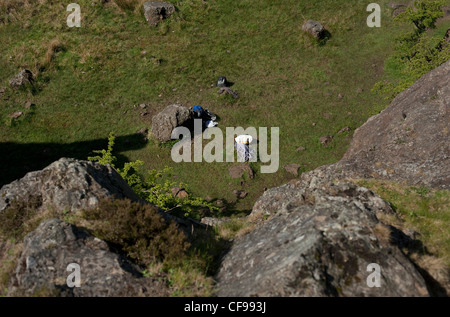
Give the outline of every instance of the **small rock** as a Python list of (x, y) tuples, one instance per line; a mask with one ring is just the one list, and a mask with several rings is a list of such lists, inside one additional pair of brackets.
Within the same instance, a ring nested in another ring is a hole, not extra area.
[(10, 118), (16, 119), (23, 115), (23, 112), (19, 111), (18, 112), (14, 112), (8, 115), (9, 119)]
[(321, 146), (327, 147), (332, 140), (333, 140), (333, 136), (323, 136), (319, 138), (319, 142), (323, 145)]
[(316, 123), (312, 123), (313, 128), (315, 125), (316, 127)]
[(302, 151), (306, 150), (306, 148), (302, 146), (299, 147), (295, 150), (298, 151)]
[(178, 187), (175, 187), (171, 189), (171, 191), (174, 197), (181, 198), (187, 198), (189, 196), (187, 192), (182, 188)]
[(148, 1), (143, 4), (144, 15), (146, 20), (150, 26), (157, 26), (161, 20), (165, 19), (171, 16), (175, 11), (174, 5), (168, 2), (152, 1)]
[(216, 92), (219, 94), (223, 94), (227, 95), (228, 94), (232, 96), (232, 97), (236, 99), (239, 98), (239, 94), (233, 90), (228, 87), (222, 87)]
[(318, 39), (321, 39), (324, 35), (325, 29), (321, 24), (320, 22), (311, 20), (309, 20), (302, 26), (302, 30), (310, 34), (314, 37)]
[(32, 72), (28, 70), (24, 69), (18, 74), (9, 81), (10, 86), (14, 88), (15, 89), (22, 87), (28, 83), (32, 84), (32, 83), (34, 80)]
[(34, 106), (36, 105), (32, 103), (33, 102), (27, 101), (25, 104), (25, 108), (28, 109), (29, 109)]
[(239, 199), (242, 199), (246, 197), (248, 193), (242, 190), (233, 190), (233, 194)]
[(339, 134), (345, 132), (347, 132), (351, 130), (350, 127), (346, 126), (344, 127), (338, 131)]
[(295, 163), (291, 163), (291, 164), (284, 165), (283, 168), (288, 172), (294, 175), (294, 176), (298, 176), (298, 171), (300, 167), (300, 165)]
[(338, 99), (342, 99), (344, 97), (340, 92), (338, 95)]
[(139, 130), (136, 133), (136, 134), (141, 135), (144, 139), (146, 142), (148, 139), (148, 132), (149, 132), (148, 128), (143, 128)]
[(255, 178), (254, 177), (254, 173), (250, 166), (247, 164), (238, 164), (240, 165), (235, 165), (230, 168), (229, 170), (229, 174), (231, 178), (241, 178), (246, 171), (248, 176), (251, 179)]
[(140, 104), (140, 106), (139, 104), (140, 108), (145, 109), (147, 107), (146, 104)]

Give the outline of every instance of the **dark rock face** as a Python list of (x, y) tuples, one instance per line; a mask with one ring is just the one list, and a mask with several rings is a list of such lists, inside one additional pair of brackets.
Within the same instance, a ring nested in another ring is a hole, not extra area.
[(17, 89), (21, 87), (26, 85), (28, 83), (32, 83), (34, 79), (33, 80), (33, 75), (31, 71), (24, 69), (14, 77), (11, 79), (9, 83), (12, 88)]
[[(313, 183), (300, 180), (286, 185), (268, 190), (258, 201), (253, 208), (252, 215), (260, 213), (274, 215), (257, 229), (235, 241), (230, 251), (224, 258), (218, 276), (217, 296), (427, 296), (428, 292), (424, 279), (396, 245), (392, 244), (381, 228), (385, 228), (376, 217), (377, 212), (393, 212), (388, 204), (367, 189), (348, 183), (330, 184), (318, 187)], [(370, 263), (377, 263), (381, 269), (381, 287), (369, 287), (367, 280), (372, 271), (367, 270)]]
[(4, 186), (0, 189), (0, 212), (6, 209), (13, 200), (26, 200), (33, 196), (38, 197), (42, 203), (42, 207), (52, 206), (61, 212), (65, 210), (71, 212), (95, 207), (100, 199), (107, 198), (127, 198), (137, 202), (139, 198), (117, 172), (116, 170), (111, 167), (88, 161), (82, 161), (69, 158), (62, 158), (42, 170), (28, 173), (22, 178)]
[(171, 16), (175, 12), (175, 8), (172, 4), (167, 2), (153, 1), (148, 1), (143, 4), (144, 15), (149, 25), (153, 26), (157, 26), (160, 21)]
[(189, 109), (178, 104), (174, 104), (168, 106), (161, 112), (152, 118), (152, 134), (161, 142), (166, 142), (171, 140), (171, 136), (172, 132), (176, 127), (181, 126), (191, 119), (191, 115)]
[(449, 141), (450, 103), (450, 60), (439, 67), (421, 77), (418, 81), (397, 96), (388, 107), (379, 114), (369, 118), (367, 122), (355, 131), (351, 144), (341, 161), (336, 165), (336, 169), (344, 169), (349, 174), (399, 181), (404, 181), (411, 185), (423, 185), (445, 189), (450, 189), (450, 145)]
[[(26, 236), (21, 256), (9, 289), (9, 295), (30, 296), (44, 292), (45, 295), (76, 296), (169, 296), (168, 290), (163, 281), (142, 277), (141, 269), (117, 254), (111, 252), (105, 242), (92, 236), (79, 228), (57, 219), (50, 219), (41, 223), (37, 229)], [(74, 270), (67, 270), (68, 265), (72, 263), (78, 264), (80, 269), (80, 287), (69, 287), (66, 280)]]

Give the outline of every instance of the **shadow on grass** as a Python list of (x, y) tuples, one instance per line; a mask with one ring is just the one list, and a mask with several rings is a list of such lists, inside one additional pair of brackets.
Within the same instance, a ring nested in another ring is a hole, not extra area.
[[(27, 173), (33, 171), (40, 170), (62, 157), (68, 157), (83, 160), (87, 160), (88, 156), (99, 155), (92, 152), (95, 150), (99, 150), (107, 148), (108, 142), (107, 136), (103, 139), (99, 139), (88, 141), (83, 141), (64, 144), (54, 143), (27, 143), (23, 144), (7, 142), (5, 143), (0, 143), (0, 187), (22, 177)], [(116, 166), (120, 166), (129, 161), (128, 158), (120, 153), (126, 150), (136, 150), (144, 147), (146, 143), (142, 135), (136, 134), (130, 135), (118, 136), (115, 141), (114, 153), (117, 158)]]

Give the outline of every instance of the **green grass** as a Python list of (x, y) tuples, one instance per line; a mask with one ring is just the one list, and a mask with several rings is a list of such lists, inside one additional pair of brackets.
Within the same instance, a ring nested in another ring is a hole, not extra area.
[[(405, 27), (392, 21), (388, 1), (379, 1), (382, 8), (382, 28), (366, 27), (366, 1), (318, 1), (274, 0), (208, 1), (193, 0), (173, 1), (178, 10), (175, 15), (155, 28), (147, 26), (140, 10), (123, 11), (113, 4), (101, 5), (99, 1), (81, 1), (82, 28), (68, 28), (65, 23), (68, 14), (62, 4), (51, 5), (44, 1), (34, 6), (35, 15), (27, 5), (0, 27), (0, 87), (8, 87), (8, 80), (24, 66), (38, 75), (36, 82), (37, 92), (6, 90), (0, 110), (1, 185), (23, 176), (26, 172), (41, 168), (63, 155), (86, 159), (93, 149), (106, 148), (108, 132), (114, 131), (117, 136), (116, 154), (120, 163), (138, 159), (144, 161), (143, 171), (171, 166), (181, 182), (187, 183), (194, 194), (202, 197), (223, 198), (233, 203), (237, 213), (250, 210), (255, 200), (268, 188), (287, 182), (291, 177), (281, 166), (290, 163), (300, 163), (302, 172), (339, 160), (349, 145), (351, 133), (336, 134), (344, 125), (355, 129), (380, 110), (383, 100), (370, 92), (373, 84), (382, 78), (384, 62), (393, 51), (394, 39)], [(133, 134), (139, 129), (151, 126), (151, 117), (173, 102), (190, 107), (198, 103), (220, 116), (219, 127), (224, 131), (229, 126), (280, 127), (280, 168), (276, 174), (259, 174), (260, 163), (255, 164), (256, 177), (242, 185), (228, 176), (228, 170), (232, 163), (173, 163), (170, 156), (170, 149), (153, 142), (143, 143)], [(301, 26), (308, 19), (320, 20), (332, 35), (325, 45), (319, 45), (302, 33)], [(218, 95), (213, 85), (220, 74), (227, 76), (240, 96), (236, 101)], [(51, 42), (57, 38), (62, 48), (54, 51), (48, 65), (46, 57)], [(318, 141), (322, 135), (336, 135), (329, 148), (322, 147)], [(250, 194), (237, 202), (231, 190), (242, 188)], [(13, 122), (6, 116), (15, 111), (23, 111), (24, 115)], [(148, 116), (140, 117), (139, 103), (147, 103)], [(37, 105), (34, 110), (25, 110), (24, 104), (28, 99)], [(305, 151), (295, 152), (300, 145), (306, 147)]]

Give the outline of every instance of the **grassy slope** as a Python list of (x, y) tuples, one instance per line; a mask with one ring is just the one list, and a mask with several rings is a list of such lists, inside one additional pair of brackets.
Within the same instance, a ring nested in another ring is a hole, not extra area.
[[(394, 39), (402, 27), (392, 21), (388, 1), (378, 1), (382, 7), (382, 28), (366, 27), (366, 1), (297, 1), (293, 0), (235, 1), (173, 1), (179, 10), (174, 17), (153, 29), (147, 26), (140, 12), (124, 12), (114, 5), (81, 0), (82, 28), (68, 28), (65, 23), (67, 15), (64, 4), (48, 5), (46, 0), (33, 7), (35, 14), (29, 6), (8, 18), (12, 21), (0, 27), (0, 87), (8, 87), (8, 80), (24, 66), (36, 72), (44, 65), (37, 79), (38, 93), (6, 91), (0, 107), (0, 145), (2, 154), (1, 185), (21, 176), (27, 171), (41, 168), (61, 155), (86, 158), (90, 150), (106, 147), (108, 132), (113, 131), (119, 136), (116, 148), (122, 161), (140, 159), (145, 162), (145, 169), (173, 166), (178, 179), (188, 184), (195, 194), (234, 201), (233, 189), (240, 189), (239, 180), (232, 180), (228, 175), (229, 163), (173, 163), (170, 157), (170, 148), (151, 142), (142, 145), (133, 134), (142, 127), (150, 127), (152, 116), (169, 104), (179, 102), (189, 107), (199, 104), (220, 115), (219, 128), (230, 126), (280, 127), (280, 170), (274, 174), (260, 174), (259, 163), (254, 165), (257, 178), (245, 182), (243, 187), (250, 195), (236, 204), (236, 210), (249, 210), (265, 188), (282, 184), (292, 177), (281, 167), (286, 163), (300, 163), (302, 172), (339, 160), (348, 146), (351, 133), (334, 134), (345, 125), (355, 129), (385, 105), (380, 98), (369, 93), (372, 85), (382, 77), (384, 59), (392, 52)], [(333, 36), (324, 46), (315, 45), (300, 29), (306, 19), (320, 20)], [(213, 84), (219, 75), (224, 75), (235, 84), (232, 88), (240, 93), (241, 98), (235, 101), (218, 95)], [(336, 135), (329, 148), (322, 147), (317, 139), (323, 135)], [(11, 124), (8, 113), (21, 110), (26, 114)], [(23, 108), (27, 99), (38, 105), (32, 112)], [(141, 117), (140, 103), (147, 103), (149, 115)], [(56, 39), (63, 49), (54, 48), (50, 43)], [(298, 146), (306, 146), (306, 151), (296, 152)]]

